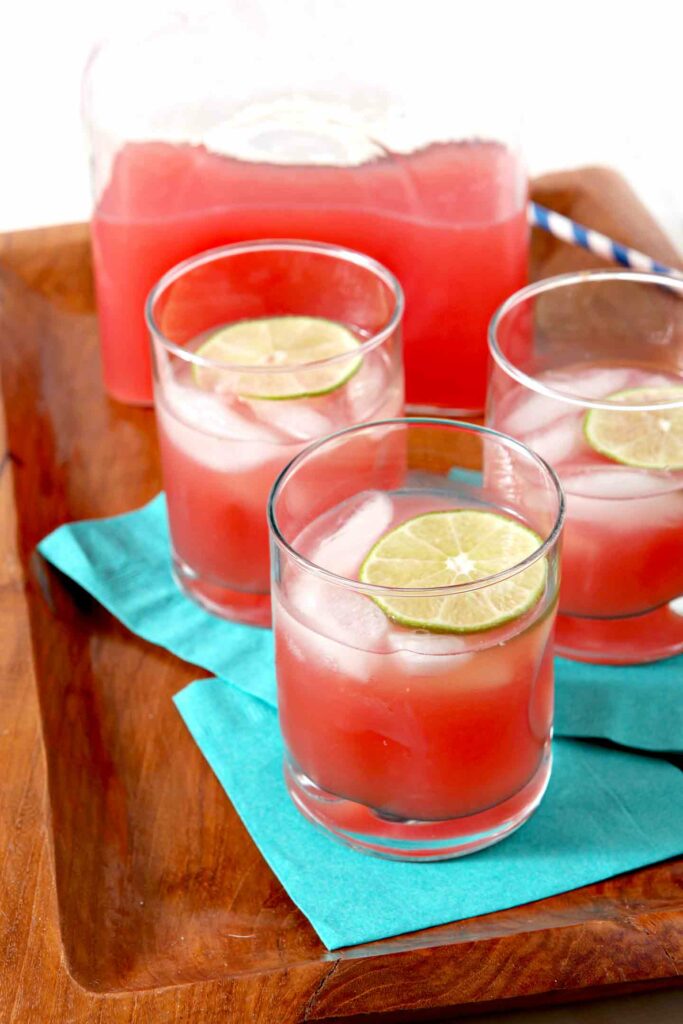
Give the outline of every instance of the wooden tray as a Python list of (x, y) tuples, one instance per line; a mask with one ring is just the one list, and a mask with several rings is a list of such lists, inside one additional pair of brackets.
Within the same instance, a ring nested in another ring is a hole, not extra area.
[[(1, 809), (0, 1020), (17, 1024), (134, 1022), (138, 1024), (255, 1022), (444, 1020), (479, 1009), (557, 1001), (675, 984), (683, 972), (683, 864), (670, 862), (538, 903), (332, 954), (327, 952), (261, 858), (171, 703), (171, 695), (200, 672), (134, 637), (78, 589), (42, 567), (32, 552), (38, 539), (62, 521), (121, 512), (148, 500), (160, 486), (152, 413), (111, 403), (101, 391), (86, 227), (73, 225), (0, 237), (0, 298), (4, 395), (7, 435), (0, 493), (0, 605)], [(607, 171), (550, 176), (537, 184), (535, 196), (673, 264), (677, 256), (623, 183)], [(540, 237), (533, 249), (537, 274), (591, 264), (591, 257)]]

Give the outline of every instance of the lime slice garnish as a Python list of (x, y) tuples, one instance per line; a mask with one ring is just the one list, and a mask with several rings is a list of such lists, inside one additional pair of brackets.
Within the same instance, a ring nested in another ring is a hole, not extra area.
[[(514, 567), (538, 549), (543, 541), (535, 532), (518, 522), (498, 513), (466, 509), (423, 514), (409, 520), (382, 536), (371, 550), (360, 569), (361, 582), (396, 588), (429, 588), (444, 587), (481, 580)], [(398, 624), (435, 632), (466, 633), (488, 630), (522, 615), (536, 604), (544, 591), (547, 572), (546, 558), (542, 558), (510, 578), (477, 590), (446, 596), (372, 598), (387, 615)]]
[[(327, 365), (311, 365), (338, 355), (357, 352), (361, 343), (351, 330), (339, 323), (324, 318), (303, 316), (279, 316), (239, 321), (217, 330), (196, 350), (196, 354), (217, 363), (224, 363), (226, 368), (194, 366), (195, 381), (201, 388), (219, 391), (228, 390), (245, 398), (276, 400), (302, 398), (325, 394), (339, 388), (355, 374), (363, 359), (358, 356)], [(231, 370), (233, 366), (246, 367), (273, 368), (273, 374)], [(291, 372), (284, 372), (287, 366), (292, 366)]]
[(683, 387), (671, 386), (627, 389), (608, 396), (608, 400), (637, 405), (659, 404), (681, 401), (681, 407), (634, 411), (601, 409), (590, 410), (584, 417), (584, 434), (591, 448), (613, 461), (629, 466), (654, 470), (683, 469)]

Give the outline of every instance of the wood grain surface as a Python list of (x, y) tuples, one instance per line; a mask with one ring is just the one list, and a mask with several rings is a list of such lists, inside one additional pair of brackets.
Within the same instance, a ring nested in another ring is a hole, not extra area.
[[(151, 498), (160, 484), (152, 413), (109, 402), (101, 391), (87, 229), (78, 225), (0, 236), (0, 339), (6, 426), (0, 482), (0, 771), (0, 1023), (5, 1024), (201, 1024), (445, 1020), (464, 1013), (678, 984), (683, 976), (683, 864), (670, 862), (537, 903), (368, 945), (328, 954), (262, 859), (171, 704), (171, 695), (201, 672), (134, 637), (86, 595), (40, 562), (33, 550), (42, 535), (66, 520), (122, 512)], [(534, 197), (673, 264), (678, 257), (632, 194), (613, 173), (596, 169), (546, 177), (536, 184)], [(535, 275), (596, 264), (592, 256), (539, 236), (533, 246)]]

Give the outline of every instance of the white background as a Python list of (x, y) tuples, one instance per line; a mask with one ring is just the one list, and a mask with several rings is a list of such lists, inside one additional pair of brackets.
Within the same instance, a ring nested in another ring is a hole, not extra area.
[[(528, 162), (532, 173), (598, 161), (620, 168), (679, 245), (683, 247), (683, 94), (682, 57), (683, 3), (679, 0), (572, 0), (386, 0), (365, 0), (369, 32), (375, 33), (378, 46), (392, 46), (392, 10), (408, 2), (421, 13), (425, 35), (405, 57), (429, 74), (429, 33), (451, 41), (454, 66), (463, 47), (475, 48), (488, 72), (470, 96), (453, 98), (476, 107), (481, 88), (497, 93), (522, 86), (529, 90), (525, 139)], [(0, 30), (0, 80), (2, 139), (0, 154), (0, 230), (87, 219), (90, 209), (87, 150), (80, 118), (80, 82), (83, 66), (92, 45), (112, 28), (112, 0), (22, 0), (3, 15)], [(242, 16), (268, 19), (269, 11), (305, 19), (311, 6), (340, 8), (339, 0), (241, 0), (223, 0), (222, 8), (239, 6)], [(115, 19), (138, 18), (170, 6), (153, 0), (118, 0)], [(208, 5), (184, 0), (184, 7), (205, 9)], [(508, 63), (501, 74), (503, 54)]]

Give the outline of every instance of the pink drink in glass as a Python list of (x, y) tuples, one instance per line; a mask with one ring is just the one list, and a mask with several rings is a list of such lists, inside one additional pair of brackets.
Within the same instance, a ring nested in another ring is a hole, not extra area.
[[(527, 612), (497, 627), (469, 633), (436, 633), (397, 624), (390, 619), (358, 582), (364, 558), (382, 536), (414, 516), (457, 508), (494, 508), (482, 495), (505, 497), (501, 486), (490, 487), (479, 473), (465, 472), (476, 483), (463, 485), (437, 468), (447, 454), (438, 445), (444, 421), (403, 421), (403, 426), (372, 424), (355, 433), (371, 440), (383, 428), (388, 434), (374, 443), (394, 445), (389, 459), (374, 459), (374, 466), (395, 460), (394, 485), (365, 488), (377, 471), (358, 459), (357, 486), (340, 501), (309, 517), (298, 513), (305, 489), (340, 445), (353, 441), (354, 431), (326, 441), (305, 451), (280, 479), (271, 501), (271, 525), (278, 539), (273, 541), (273, 608), (280, 721), (287, 754), (285, 771), (290, 795), (303, 814), (353, 846), (391, 857), (437, 859), (466, 853), (496, 841), (523, 823), (539, 802), (548, 780), (553, 708), (553, 631), (557, 592), (557, 541), (549, 548), (546, 591)], [(559, 491), (545, 468), (529, 459), (528, 476), (537, 490), (536, 527), (559, 529)], [(398, 469), (399, 440), (407, 441), (409, 468)], [(519, 469), (522, 461), (514, 450), (506, 463)], [(274, 523), (291, 537), (284, 548)], [(345, 495), (336, 472), (337, 493)]]
[[(621, 465), (592, 449), (584, 433), (585, 408), (533, 391), (510, 395), (509, 409), (501, 402), (495, 427), (520, 439), (554, 466), (564, 487), (567, 502), (560, 601), (563, 614), (594, 619), (613, 619), (640, 615), (666, 604), (683, 594), (683, 472), (657, 471)], [(683, 376), (656, 372), (639, 366), (578, 364), (538, 374), (538, 382), (557, 392), (602, 400), (619, 391), (641, 388), (683, 387)]]
[[(490, 631), (463, 636), (412, 632), (395, 624), (365, 595), (349, 592), (333, 593), (303, 575), (292, 584), (293, 594), (277, 602), (276, 627), (280, 719), (285, 742), (299, 769), (325, 790), (402, 819), (438, 820), (472, 815), (509, 800), (509, 813), (514, 814), (515, 797), (524, 804), (523, 788), (536, 773), (549, 743), (553, 704), (552, 621), (542, 603), (524, 617)], [(364, 556), (384, 532), (415, 516), (452, 507), (439, 494), (415, 496), (365, 492), (326, 513), (305, 529), (294, 544), (299, 552), (317, 565), (348, 578), (357, 579)]]
[[(219, 248), (185, 262), (161, 279), (149, 298), (148, 315), (155, 358), (155, 401), (175, 577), (184, 591), (216, 614), (263, 626), (270, 621), (267, 497), (278, 473), (309, 442), (350, 425), (381, 417), (400, 416), (404, 405), (400, 326), (403, 299), (397, 282), (382, 266), (356, 252), (313, 243), (264, 241)], [(260, 364), (241, 368), (206, 358), (206, 344), (221, 328), (277, 318), (281, 325), (298, 316), (340, 325), (358, 339), (359, 347), (316, 363), (280, 364), (284, 351), (273, 352)], [(256, 398), (239, 392), (246, 368), (251, 389), (264, 380), (278, 392), (278, 381), (290, 388), (292, 371), (296, 371), (294, 397)], [(333, 379), (324, 378), (324, 393), (316, 393), (316, 375), (333, 363)], [(310, 499), (325, 485), (324, 477), (315, 480)]]
[(349, 382), (328, 395), (288, 401), (259, 401), (201, 391), (193, 384), (191, 366), (160, 394), (157, 401), (158, 432), (174, 557), (191, 592), (219, 613), (225, 602), (224, 589), (232, 590), (228, 604), (242, 609), (245, 616), (261, 616), (269, 585), (268, 529), (265, 512), (269, 491), (281, 469), (309, 442), (353, 423), (399, 416), (403, 408), (402, 382), (387, 352), (377, 348), (366, 355), (361, 369)]
[(486, 370), (485, 326), (498, 304), (526, 281), (527, 241), (525, 176), (517, 156), (500, 144), (488, 142), (439, 143), (407, 155), (390, 153), (358, 165), (341, 166), (268, 164), (235, 159), (198, 146), (153, 142), (129, 143), (119, 151), (94, 213), (92, 232), (105, 383), (113, 397), (132, 403), (150, 403), (152, 390), (147, 335), (142, 312), (146, 296), (156, 280), (177, 262), (205, 249), (250, 238), (310, 238), (346, 246), (369, 254), (395, 272), (407, 295), (406, 352), (407, 399), (414, 405), (473, 410), (483, 408)]
[(683, 283), (664, 276), (616, 269), (588, 271), (545, 279), (525, 288), (505, 302), (490, 325), (491, 373), (487, 406), (487, 423), (525, 443), (556, 469), (566, 495), (567, 513), (562, 556), (562, 581), (556, 639), (557, 652), (579, 660), (612, 664), (633, 664), (669, 657), (683, 650), (683, 475), (678, 440), (683, 410), (683, 301)]

